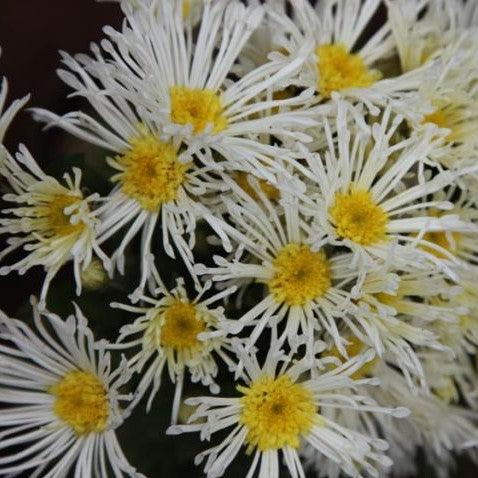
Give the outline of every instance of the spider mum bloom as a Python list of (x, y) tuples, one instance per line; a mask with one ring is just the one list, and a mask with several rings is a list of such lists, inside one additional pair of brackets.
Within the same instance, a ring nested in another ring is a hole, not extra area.
[(388, 61), (394, 52), (394, 40), (387, 20), (369, 36), (368, 31), (381, 4), (381, 0), (326, 0), (318, 3), (314, 6), (307, 0), (290, 0), (292, 7), (291, 17), (275, 12), (273, 8), (268, 8), (268, 14), (276, 24), (278, 49), (271, 57), (274, 62), (285, 63), (295, 61), (300, 51), (312, 40), (307, 56), (298, 73), (283, 86), (293, 85), (315, 89), (317, 102), (327, 102), (336, 94), (364, 103), (373, 114), (377, 115), (380, 111), (377, 105), (384, 106), (388, 99), (393, 98), (396, 109), (404, 114), (410, 113), (410, 107), (417, 104), (419, 97), (416, 92), (422, 79), (422, 70), (393, 78), (383, 78), (383, 74), (378, 68), (380, 61)]
[[(97, 211), (102, 220), (99, 232), (99, 241), (104, 242), (124, 227), (129, 227), (111, 258), (120, 272), (124, 274), (124, 256), (126, 248), (139, 231), (142, 230), (141, 251), (141, 278), (135, 296), (142, 293), (154, 269), (154, 260), (151, 249), (154, 233), (158, 225), (161, 229), (164, 249), (169, 256), (175, 257), (177, 252), (192, 273), (193, 256), (192, 252), (195, 242), (196, 217), (203, 215), (202, 197), (208, 193), (221, 191), (223, 186), (220, 180), (210, 174), (210, 168), (195, 164), (190, 154), (186, 151), (180, 151), (178, 146), (160, 139), (159, 133), (154, 133), (154, 124), (137, 126), (137, 131), (126, 147), (114, 157), (108, 159), (108, 163), (116, 172), (110, 179), (117, 185)], [(215, 228), (215, 218), (209, 215), (211, 227)]]
[[(64, 62), (71, 71), (60, 71), (61, 77), (79, 94), (86, 97), (105, 122), (106, 127), (81, 112), (74, 112), (61, 117), (42, 110), (36, 110), (37, 116), (43, 120), (61, 127), (85, 140), (113, 148), (117, 136), (122, 134), (124, 121), (131, 129), (131, 114), (123, 120), (129, 102), (134, 103), (143, 121), (154, 121), (164, 137), (186, 144), (203, 160), (213, 151), (220, 168), (248, 171), (260, 177), (275, 182), (274, 172), (279, 169), (271, 157), (277, 155), (277, 149), (256, 139), (258, 134), (265, 133), (297, 139), (307, 139), (301, 130), (318, 122), (306, 111), (284, 111), (273, 115), (260, 113), (283, 105), (287, 107), (302, 106), (310, 93), (283, 100), (270, 100), (267, 94), (273, 85), (299, 68), (302, 58), (282, 68), (276, 64), (267, 64), (248, 73), (237, 81), (231, 79), (231, 70), (243, 47), (262, 19), (264, 11), (260, 5), (246, 6), (235, 0), (205, 2), (197, 35), (193, 35), (190, 24), (184, 21), (182, 0), (163, 2), (141, 2), (135, 9), (126, 2), (122, 3), (126, 21), (121, 32), (109, 28), (105, 29), (109, 39), (102, 42), (102, 49), (93, 46), (94, 59), (83, 55), (73, 59), (65, 55)], [(119, 104), (105, 92), (113, 91), (121, 100)], [(151, 8), (158, 9), (157, 14), (151, 15)]]
[(208, 298), (203, 298), (204, 293), (210, 288), (210, 283), (204, 286), (194, 300), (190, 300), (184, 286), (184, 281), (179, 279), (176, 288), (168, 291), (157, 276), (159, 298), (141, 296), (144, 305), (139, 307), (115, 303), (112, 306), (140, 315), (132, 324), (122, 327), (116, 344), (107, 345), (108, 348), (125, 350), (130, 349), (135, 352), (129, 360), (129, 366), (142, 375), (132, 407), (150, 390), (146, 409), (151, 409), (152, 402), (160, 387), (164, 368), (167, 368), (170, 380), (176, 385), (172, 416), (173, 424), (177, 419), (180, 405), (184, 379), (189, 376), (193, 383), (199, 382), (209, 387), (213, 393), (217, 393), (219, 388), (214, 381), (218, 371), (216, 356), (223, 360), (226, 364), (232, 364), (226, 353), (232, 351), (230, 341), (221, 327), (225, 319), (222, 307), (212, 308), (211, 305), (233, 292), (233, 288), (227, 289)]
[(451, 300), (458, 294), (459, 288), (451, 283), (444, 274), (433, 270), (416, 269), (411, 266), (398, 270), (388, 265), (384, 265), (368, 272), (363, 281), (356, 286), (353, 295), (353, 300), (357, 308), (351, 312), (346, 310), (342, 318), (354, 338), (374, 349), (379, 357), (400, 369), (413, 390), (417, 391), (417, 383), (423, 390), (428, 388), (420, 357), (422, 353), (432, 352), (441, 353), (449, 352), (448, 344), (443, 343), (435, 329), (435, 322), (452, 323), (456, 322), (466, 309), (455, 304), (436, 303), (436, 297), (446, 297)]
[[(192, 29), (182, 20), (182, 2), (176, 1), (140, 3), (134, 8), (126, 2), (122, 4), (127, 19), (121, 32), (106, 28), (109, 39), (92, 48), (94, 58), (81, 55), (73, 58), (63, 53), (63, 61), (68, 70), (59, 70), (60, 76), (75, 92), (88, 100), (100, 118), (101, 122), (81, 112), (73, 112), (61, 117), (42, 110), (36, 110), (36, 117), (117, 154), (108, 163), (119, 172), (112, 177), (116, 187), (99, 210), (102, 219), (99, 242), (106, 241), (122, 228), (129, 226), (111, 259), (120, 272), (124, 273), (124, 251), (133, 238), (142, 230), (141, 278), (136, 293), (142, 293), (154, 267), (150, 247), (157, 222), (161, 223), (163, 243), (166, 253), (173, 257), (177, 251), (192, 274), (196, 221), (197, 217), (207, 217), (212, 228), (220, 235), (214, 215), (206, 214), (203, 205), (205, 194), (221, 192), (225, 185), (215, 173), (222, 169), (253, 173), (275, 185), (277, 172), (284, 174), (284, 169), (275, 158), (280, 155), (286, 162), (288, 154), (284, 149), (264, 144), (253, 136), (262, 132), (304, 139), (302, 132), (295, 134), (291, 131), (317, 122), (301, 112), (280, 113), (271, 118), (249, 120), (251, 116), (283, 104), (290, 105), (303, 103), (303, 98), (274, 101), (254, 101), (259, 95), (263, 96), (277, 79), (287, 75), (296, 68), (288, 66), (280, 71), (268, 65), (247, 75), (237, 82), (231, 82), (227, 79), (231, 68), (244, 43), (262, 17), (262, 7), (247, 7), (236, 1), (205, 2), (196, 43), (193, 47)], [(213, 53), (217, 44), (221, 45), (220, 53), (213, 61)], [(225, 248), (230, 247), (223, 234)], [(159, 11), (151, 15), (153, 7)]]
[[(390, 445), (389, 453), (397, 467), (399, 473), (415, 473), (415, 460), (410, 460), (416, 453), (417, 448), (423, 448), (424, 455), (430, 465), (439, 476), (446, 476), (448, 471), (455, 466), (455, 453), (466, 454), (475, 462), (477, 461), (476, 444), (471, 443), (476, 439), (478, 431), (478, 420), (474, 411), (440, 397), (438, 393), (411, 394), (406, 379), (394, 369), (385, 365), (377, 374), (383, 386), (373, 388), (373, 398), (380, 404), (401, 404), (410, 410), (410, 416), (405, 420), (397, 420), (393, 422), (382, 420), (381, 425), (385, 438)], [(452, 368), (448, 369), (449, 363), (435, 355), (432, 360), (441, 362), (445, 368), (440, 371), (453, 370), (454, 357), (450, 360)], [(466, 449), (468, 443), (475, 448)]]
[(319, 192), (304, 197), (303, 213), (314, 218), (312, 230), (316, 231), (315, 246), (320, 247), (327, 243), (346, 246), (353, 252), (354, 258), (353, 264), (360, 263), (367, 267), (381, 260), (394, 260), (399, 267), (406, 267), (410, 261), (420, 264), (430, 263), (454, 276), (447, 264), (423, 249), (415, 246), (423, 241), (423, 234), (444, 231), (476, 231), (476, 227), (470, 222), (463, 221), (456, 215), (445, 213), (438, 218), (428, 213), (431, 207), (445, 212), (454, 206), (449, 201), (427, 200), (428, 196), (443, 190), (455, 181), (461, 173), (441, 172), (430, 178), (417, 178), (414, 183), (404, 187), (405, 176), (415, 167), (420, 168), (440, 142), (437, 130), (431, 127), (423, 135), (410, 137), (393, 145), (391, 138), (402, 120), (399, 115), (391, 119), (391, 109), (387, 108), (380, 123), (375, 123), (369, 133), (353, 124), (346, 124), (349, 106), (339, 101), (336, 123), (337, 145), (333, 140), (328, 122), (323, 123), (328, 146), (321, 153), (309, 154), (303, 149), (309, 169), (303, 168), (303, 172), (312, 182), (311, 187)]
[(252, 463), (247, 476), (257, 475), (262, 478), (277, 478), (279, 474), (279, 455), (283, 455), (285, 464), (293, 477), (305, 477), (298, 453), (300, 447), (307, 442), (319, 453), (339, 464), (343, 471), (353, 476), (361, 476), (359, 469), (376, 470), (372, 462), (380, 467), (387, 467), (392, 463), (381, 453), (387, 446), (385, 442), (337, 425), (321, 413), (322, 408), (327, 405), (403, 416), (407, 414), (405, 410), (380, 408), (364, 397), (352, 394), (346, 398), (336, 391), (342, 389), (351, 389), (358, 384), (373, 384), (371, 379), (352, 380), (350, 376), (373, 357), (369, 354), (363, 354), (330, 371), (308, 379), (303, 379), (308, 366), (302, 360), (292, 366), (287, 365), (288, 358), (279, 350), (280, 341), (273, 331), (271, 347), (264, 364), (260, 366), (255, 356), (245, 354), (244, 349), (238, 348), (238, 355), (244, 364), (243, 384), (237, 386), (240, 397), (230, 398), (201, 397), (188, 399), (187, 403), (198, 406), (190, 421), (202, 419), (203, 423), (172, 426), (167, 432), (171, 434), (199, 431), (203, 440), (210, 440), (211, 435), (230, 427), (231, 431), (221, 443), (203, 452), (195, 458), (197, 465), (206, 457), (205, 472), (209, 478), (222, 476), (231, 462), (243, 446), (247, 455), (252, 455)]
[(75, 314), (64, 321), (56, 315), (38, 310), (37, 304), (33, 301), (34, 321), (38, 336), (24, 323), (0, 314), (0, 329), (2, 344), (0, 355), (2, 366), (0, 400), (7, 405), (0, 416), (1, 442), (0, 474), (8, 476), (15, 475), (31, 470), (33, 476), (53, 477), (66, 475), (71, 470), (77, 477), (86, 478), (91, 476), (142, 477), (127, 461), (116, 438), (115, 429), (123, 423), (124, 415), (120, 403), (129, 401), (130, 397), (123, 395), (120, 389), (129, 379), (131, 374), (125, 367), (124, 362), (117, 370), (112, 370), (109, 353), (94, 351), (94, 339), (85, 319), (77, 307)]
[(449, 169), (458, 169), (465, 166), (474, 166), (474, 158), (478, 149), (478, 93), (476, 89), (476, 83), (478, 79), (478, 71), (475, 52), (476, 32), (468, 32), (463, 34), (451, 45), (441, 51), (436, 60), (437, 66), (434, 72), (426, 75), (419, 93), (431, 106), (431, 112), (424, 113), (419, 123), (412, 124), (414, 128), (419, 129), (430, 123), (446, 131), (443, 137), (444, 147), (436, 151), (431, 157)]
[(99, 221), (93, 204), (99, 199), (97, 193), (85, 197), (81, 189), (81, 170), (73, 168), (73, 175), (64, 174), (65, 185), (43, 172), (23, 145), (20, 149), (15, 158), (6, 153), (0, 167), (0, 173), (8, 182), (13, 192), (5, 194), (3, 198), (6, 202), (15, 203), (13, 207), (3, 210), (0, 219), (0, 234), (8, 235), (7, 246), (0, 254), (0, 260), (18, 248), (26, 252), (25, 257), (11, 265), (0, 267), (0, 274), (7, 274), (14, 270), (23, 275), (31, 267), (42, 266), (46, 272), (39, 303), (44, 305), (50, 284), (57, 273), (68, 261), (72, 260), (77, 288), (77, 294), (81, 294), (81, 272), (87, 269), (96, 254), (109, 268), (109, 260), (99, 247), (97, 237)]
[(417, 2), (416, 0), (386, 0), (388, 18), (399, 58), (402, 71), (411, 71), (434, 59), (446, 48), (455, 43), (466, 30), (478, 23), (478, 9), (476, 3), (471, 1), (447, 0)]
[(349, 269), (350, 255), (342, 254), (329, 258), (324, 249), (316, 250), (311, 247), (310, 231), (299, 213), (298, 200), (288, 196), (283, 197), (281, 203), (282, 214), (256, 184), (255, 190), (258, 200), (256, 201), (232, 181), (228, 181), (234, 196), (224, 200), (230, 220), (234, 227), (224, 224), (224, 231), (235, 243), (240, 244), (235, 255), (228, 259), (217, 256), (213, 258), (217, 266), (208, 267), (198, 264), (195, 270), (200, 274), (207, 274), (215, 282), (231, 283), (239, 286), (244, 280), (253, 281), (264, 285), (264, 298), (237, 320), (226, 322), (232, 333), (237, 333), (244, 327), (253, 327), (248, 338), (248, 347), (252, 347), (274, 316), (283, 324), (283, 336), (287, 338), (289, 344), (295, 351), (301, 344), (306, 344), (308, 352), (313, 355), (316, 331), (325, 330), (333, 336), (338, 346), (342, 347), (340, 336), (335, 320), (350, 303), (350, 291), (345, 287), (356, 279), (356, 274)]
[[(428, 232), (423, 235), (421, 247), (444, 261), (455, 262), (454, 266), (460, 274), (469, 267), (470, 264), (477, 265), (477, 260), (478, 248), (476, 242), (476, 231), (445, 231)], [(448, 214), (454, 214), (464, 222), (472, 224), (478, 224), (478, 213), (474, 205), (469, 191), (458, 191), (454, 186), (446, 190), (441, 191), (434, 196), (434, 200), (444, 200), (453, 203), (453, 208), (446, 212)], [(431, 209), (428, 212), (430, 216), (440, 217), (446, 214), (442, 211)], [(456, 264), (456, 259), (460, 260), (459, 264)]]
[[(46, 272), (39, 303), (44, 305), (50, 283), (63, 265), (72, 259), (77, 290), (77, 295), (81, 293), (81, 272), (87, 269), (95, 254), (104, 262), (105, 267), (109, 266), (108, 259), (99, 247), (96, 236), (99, 221), (93, 205), (99, 196), (95, 194), (85, 197), (81, 189), (81, 171), (75, 167), (72, 174), (64, 174), (65, 185), (43, 172), (25, 146), (21, 145), (15, 158), (4, 147), (0, 144), (0, 174), (8, 183), (12, 192), (3, 195), (3, 201), (14, 203), (14, 207), (2, 210), (0, 218), (0, 234), (8, 235), (7, 246), (0, 253), (0, 260), (20, 247), (27, 255), (14, 264), (0, 268), (0, 274), (5, 275), (15, 270), (22, 274), (33, 266), (42, 266)], [(29, 97), (17, 100), (2, 114), (7, 90), (7, 85), (5, 79), (0, 92), (0, 140), (2, 140), (7, 128), (18, 111), (25, 105)]]

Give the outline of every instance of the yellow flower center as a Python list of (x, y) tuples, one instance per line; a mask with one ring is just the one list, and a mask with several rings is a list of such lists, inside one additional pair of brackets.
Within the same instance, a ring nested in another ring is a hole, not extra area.
[(65, 208), (73, 205), (81, 200), (81, 198), (68, 195), (55, 195), (51, 201), (47, 205), (46, 218), (47, 216), (47, 228), (52, 231), (54, 235), (61, 236), (67, 236), (74, 233), (79, 233), (83, 231), (86, 225), (81, 221), (76, 224), (71, 224), (71, 215), (65, 213)]
[(73, 371), (68, 373), (56, 384), (49, 388), (49, 392), (56, 398), (53, 407), (54, 412), (60, 419), (71, 427), (77, 434), (82, 435), (94, 432), (98, 433), (104, 430), (107, 424), (109, 413), (109, 403), (106, 391), (103, 385), (97, 376), (89, 372), (77, 371)]
[(423, 123), (432, 123), (436, 125), (441, 128), (447, 128), (447, 119), (444, 111), (442, 110), (437, 110), (423, 117)]
[(93, 290), (98, 289), (105, 285), (108, 281), (108, 276), (101, 261), (95, 258), (91, 262), (88, 267), (84, 270), (82, 270), (80, 274), (82, 285), (88, 289)]
[(422, 124), (432, 123), (441, 128), (446, 128), (450, 130), (445, 139), (448, 143), (461, 142), (465, 142), (469, 138), (470, 132), (477, 129), (469, 126), (470, 124), (474, 126), (476, 122), (466, 103), (466, 100), (457, 95), (454, 101), (450, 101), (449, 103), (441, 102), (440, 106), (432, 113), (424, 116)]
[[(355, 380), (359, 380), (373, 375), (373, 371), (378, 362), (379, 358), (375, 358), (368, 362), (367, 362), (360, 368), (350, 375), (351, 378)], [(355, 357), (363, 352), (366, 348), (365, 344), (362, 343), (357, 337), (352, 337), (348, 339), (349, 343), (345, 348), (349, 358)], [(328, 355), (331, 355), (337, 358), (343, 363), (346, 359), (341, 355), (338, 349), (334, 346), (328, 353)]]
[(381, 303), (392, 307), (398, 306), (399, 301), (403, 300), (403, 296), (398, 293), (394, 295), (395, 294), (389, 294), (384, 292), (374, 293), (375, 298)]
[(369, 69), (359, 55), (348, 52), (345, 46), (341, 44), (328, 44), (319, 46), (316, 50), (318, 81), (317, 88), (322, 97), (326, 98), (330, 98), (332, 92), (339, 91), (350, 88), (359, 88), (368, 87), (381, 78), (381, 74), (376, 70)]
[(282, 448), (286, 446), (296, 448), (300, 447), (300, 437), (307, 434), (320, 419), (317, 415), (318, 407), (314, 402), (313, 393), (303, 386), (295, 383), (285, 374), (277, 378), (272, 378), (268, 376), (264, 376), (256, 380), (249, 387), (237, 386), (238, 390), (244, 395), (241, 399), (242, 410), (240, 416), (240, 423), (246, 427), (247, 431), (246, 443), (248, 447), (248, 454), (256, 448), (263, 452)]
[[(249, 175), (244, 172), (237, 172), (235, 175), (236, 182), (252, 199), (257, 200), (258, 196), (256, 192), (251, 185), (248, 180)], [(263, 179), (258, 179), (259, 185), (262, 191), (268, 198), (272, 200), (276, 200), (279, 198), (280, 194), (279, 190), (274, 186), (269, 183)]]
[(335, 227), (338, 236), (342, 238), (346, 238), (354, 242), (365, 246), (375, 244), (385, 239), (388, 220), (388, 215), (374, 200), (370, 192), (363, 190), (353, 190), (347, 193), (337, 193), (333, 204), (329, 211), (332, 223)]
[(324, 295), (331, 286), (331, 282), (329, 266), (326, 256), (322, 251), (314, 252), (306, 245), (292, 243), (285, 246), (278, 252), (277, 256), (273, 262), (274, 271), (274, 275), (268, 282), (268, 287), (278, 303), (285, 303), (290, 306), (299, 305), (303, 305), (312, 300)]
[[(423, 234), (423, 240), (436, 245), (453, 254), (457, 253), (459, 249), (459, 245), (462, 236), (460, 232), (442, 231), (431, 231)], [(443, 259), (448, 257), (447, 255), (429, 246), (423, 245), (420, 247), (438, 258)], [(443, 215), (443, 212), (433, 209), (428, 210), (428, 216), (438, 218)]]
[(121, 156), (116, 156), (117, 167), (122, 171), (112, 179), (120, 182), (123, 193), (134, 199), (146, 210), (156, 212), (162, 204), (177, 199), (179, 189), (185, 180), (185, 173), (191, 165), (182, 163), (178, 160), (175, 148), (171, 144), (163, 142), (150, 134), (136, 139), (131, 142), (131, 148)]
[[(462, 235), (458, 232), (434, 231), (432, 232), (428, 232), (424, 234), (423, 239), (424, 240), (439, 246), (449, 252), (455, 254), (458, 250), (458, 245)], [(435, 249), (425, 245), (421, 248), (441, 259), (449, 257), (443, 253)]]
[(183, 0), (182, 9), (182, 14), (184, 18), (186, 18), (190, 15), (191, 9), (191, 1), (189, 0)]
[(459, 396), (458, 392), (453, 380), (450, 378), (444, 379), (447, 384), (442, 387), (434, 387), (433, 391), (441, 400), (448, 404), (458, 401)]
[(227, 119), (224, 113), (220, 97), (214, 91), (206, 89), (193, 89), (182, 86), (173, 86), (170, 90), (171, 109), (170, 116), (172, 122), (182, 125), (192, 125), (195, 134), (201, 134), (210, 123), (213, 127), (213, 133), (218, 133), (224, 130), (227, 126)]
[(170, 305), (164, 313), (163, 319), (164, 321), (161, 328), (161, 345), (167, 347), (178, 349), (201, 347), (203, 343), (198, 339), (198, 335), (206, 329), (206, 325), (204, 321), (197, 317), (197, 311), (193, 304), (186, 302), (182, 302), (178, 300)]

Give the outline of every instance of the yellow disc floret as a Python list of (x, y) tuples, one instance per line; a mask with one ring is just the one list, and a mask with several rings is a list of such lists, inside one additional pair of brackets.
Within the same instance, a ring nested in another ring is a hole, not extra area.
[[(428, 232), (423, 235), (423, 240), (431, 243), (436, 245), (453, 254), (457, 252), (459, 248), (459, 242), (461, 239), (461, 235), (459, 232), (439, 231), (431, 231), (433, 232)], [(440, 251), (428, 246), (424, 245), (421, 247), (428, 252), (439, 258), (443, 259), (448, 257), (447, 255)]]
[(191, 11), (191, 0), (183, 0), (182, 9), (182, 14), (184, 18), (188, 17), (190, 15)]
[(108, 275), (101, 261), (95, 258), (94, 258), (88, 266), (88, 267), (80, 272), (81, 281), (83, 286), (88, 289), (93, 290), (99, 289), (105, 285), (109, 281)]
[(442, 110), (437, 110), (423, 117), (423, 123), (432, 123), (436, 125), (441, 128), (447, 128), (447, 119), (444, 111)]
[(49, 388), (49, 392), (56, 398), (52, 409), (60, 419), (72, 428), (77, 434), (82, 435), (94, 432), (100, 432), (105, 429), (108, 421), (109, 411), (109, 403), (105, 388), (97, 376), (89, 372), (79, 371), (68, 372), (58, 383)]
[(83, 199), (81, 198), (70, 195), (64, 195), (61, 194), (52, 196), (52, 200), (47, 203), (46, 210), (41, 209), (39, 216), (45, 216), (47, 222), (46, 229), (56, 236), (67, 236), (76, 233), (81, 233), (85, 227), (84, 223), (80, 221), (74, 225), (71, 221), (71, 213), (66, 215), (65, 209), (78, 203)]
[(190, 165), (179, 161), (173, 145), (161, 141), (151, 134), (132, 140), (130, 149), (122, 155), (116, 157), (113, 166), (121, 171), (111, 179), (120, 182), (123, 193), (134, 199), (147, 211), (156, 212), (162, 204), (177, 199), (179, 189), (185, 179), (185, 174)]
[[(378, 358), (375, 358), (363, 364), (362, 367), (355, 371), (350, 377), (355, 380), (359, 380), (373, 375), (374, 370), (379, 361)], [(349, 343), (345, 347), (348, 357), (352, 358), (357, 356), (364, 352), (368, 347), (356, 337), (352, 337), (348, 339)], [(331, 355), (337, 358), (343, 363), (346, 359), (342, 356), (337, 347), (334, 346), (326, 355)]]
[(333, 204), (329, 211), (332, 224), (335, 226), (336, 232), (339, 237), (348, 239), (356, 243), (366, 246), (375, 244), (386, 239), (386, 233), (388, 221), (388, 215), (374, 200), (370, 191), (356, 189), (346, 193), (337, 193)]
[(299, 305), (303, 305), (312, 300), (320, 297), (325, 294), (331, 285), (329, 265), (326, 256), (322, 251), (316, 252), (312, 251), (309, 246), (294, 243), (290, 243), (282, 248), (278, 253), (273, 263), (274, 273), (273, 277), (268, 281), (268, 288), (278, 303), (285, 303), (290, 306)]
[(249, 453), (257, 448), (262, 451), (274, 450), (289, 446), (297, 449), (300, 445), (300, 438), (309, 432), (319, 419), (317, 415), (318, 407), (314, 402), (313, 394), (302, 385), (294, 383), (289, 376), (283, 375), (277, 378), (272, 378), (268, 376), (264, 376), (256, 380), (248, 387), (239, 386), (238, 389), (244, 396), (240, 399), (242, 408), (240, 416), (240, 423), (246, 427), (247, 433), (246, 441)]
[[(249, 195), (252, 199), (257, 200), (259, 197), (257, 193), (250, 183), (248, 179), (250, 175), (244, 172), (237, 172), (234, 176), (237, 184)], [(274, 186), (265, 180), (263, 179), (258, 179), (259, 186), (261, 190), (268, 198), (272, 200), (276, 200), (279, 198), (280, 194), (279, 190)]]
[(161, 345), (167, 347), (178, 349), (201, 347), (202, 343), (197, 336), (206, 329), (206, 323), (199, 318), (194, 304), (183, 302), (178, 300), (174, 302), (165, 310), (163, 318), (164, 321), (161, 330)]
[(363, 88), (371, 86), (374, 82), (380, 79), (381, 75), (378, 71), (369, 69), (359, 55), (350, 53), (343, 44), (327, 44), (319, 46), (316, 50), (318, 82), (317, 88), (322, 97), (326, 98), (330, 98), (332, 92), (339, 91), (350, 88)]
[(449, 102), (441, 101), (437, 108), (431, 113), (423, 117), (422, 124), (430, 123), (434, 124), (440, 128), (445, 128), (450, 130), (444, 139), (449, 143), (460, 143), (465, 142), (470, 136), (470, 132), (476, 130), (476, 121), (472, 114), (468, 108), (467, 99), (462, 97), (458, 94), (449, 98)]
[[(426, 241), (440, 247), (451, 254), (456, 254), (460, 248), (460, 242), (462, 239), (462, 234), (455, 231), (428, 231), (423, 236), (423, 241)], [(421, 248), (441, 259), (448, 258), (447, 254), (430, 246), (423, 244)], [(430, 217), (438, 218), (442, 216), (443, 212), (433, 209), (427, 211)]]
[(213, 128), (213, 133), (218, 133), (224, 130), (227, 126), (227, 119), (224, 113), (220, 96), (211, 90), (205, 89), (194, 89), (183, 86), (173, 86), (170, 90), (170, 96), (171, 108), (170, 113), (171, 121), (177, 124), (184, 125), (191, 125), (195, 134), (201, 134), (210, 123)]

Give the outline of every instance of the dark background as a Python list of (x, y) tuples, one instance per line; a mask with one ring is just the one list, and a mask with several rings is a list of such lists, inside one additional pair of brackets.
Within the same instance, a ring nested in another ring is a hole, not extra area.
[[(41, 106), (59, 113), (74, 109), (76, 102), (66, 99), (68, 91), (54, 72), (59, 65), (59, 48), (71, 53), (87, 52), (90, 42), (102, 39), (102, 25), (120, 26), (122, 16), (116, 3), (97, 3), (92, 0), (0, 0), (0, 45), (2, 49), (0, 60), (0, 77), (7, 76), (9, 83), (9, 96), (7, 102), (31, 93), (30, 106)], [(165, 437), (164, 432), (168, 424), (172, 390), (164, 376), (164, 385), (150, 415), (145, 415), (143, 403), (118, 432), (120, 440), (131, 463), (151, 478), (174, 473), (178, 476), (203, 477), (201, 469), (193, 467), (192, 458), (194, 454), (207, 447), (207, 443), (200, 445), (198, 436)], [(20, 142), (26, 144), (41, 166), (48, 172), (58, 177), (73, 165), (81, 166), (90, 165), (84, 171), (102, 161), (102, 153), (57, 131), (42, 132), (42, 126), (34, 122), (27, 111), (22, 111), (12, 125), (5, 141), (12, 153)], [(128, 315), (108, 308), (110, 300), (126, 301), (127, 292), (132, 290), (135, 278), (128, 277), (114, 282), (102, 290), (83, 294), (80, 299), (74, 298), (71, 271), (65, 270), (53, 284), (49, 305), (55, 312), (65, 315), (71, 312), (70, 300), (75, 299), (85, 311), (92, 327), (98, 335), (112, 338), (120, 326), (132, 318)], [(7, 314), (28, 320), (30, 313), (27, 298), (33, 293), (38, 293), (43, 275), (41, 271), (34, 270), (21, 277), (14, 274), (0, 278), (0, 306)], [(225, 476), (232, 478), (243, 478), (247, 464), (238, 459)], [(467, 478), (476, 477), (476, 468), (466, 463), (461, 463), (453, 476)], [(418, 476), (425, 477), (434, 476), (424, 464)], [(191, 394), (201, 393), (200, 389), (190, 389)]]

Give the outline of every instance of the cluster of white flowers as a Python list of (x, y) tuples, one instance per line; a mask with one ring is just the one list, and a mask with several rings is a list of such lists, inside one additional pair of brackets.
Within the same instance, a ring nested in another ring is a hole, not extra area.
[[(46, 274), (39, 301), (32, 299), (36, 332), (20, 321), (0, 315), (0, 402), (8, 405), (0, 414), (0, 476), (66, 477), (72, 469), (76, 478), (140, 476), (123, 455), (114, 432), (144, 397), (148, 411), (161, 391), (163, 371), (176, 386), (168, 434), (195, 432), (214, 445), (196, 456), (208, 478), (223, 476), (238, 453), (251, 455), (247, 478), (305, 477), (306, 468), (317, 477), (403, 475), (416, 472), (415, 455), (420, 448), (440, 476), (447, 476), (459, 452), (478, 460), (478, 2), (474, 0), (317, 0), (316, 5), (306, 0), (120, 0), (124, 21), (120, 30), (104, 27), (105, 38), (86, 55), (62, 55), (61, 78), (90, 108), (61, 115), (34, 108), (34, 118), (106, 150), (113, 186), (108, 195), (85, 194), (79, 168), (65, 174), (61, 182), (43, 172), (23, 144), (15, 156), (0, 148), (0, 173), (10, 191), (2, 197), (12, 205), (0, 213), (0, 232), (7, 242), (0, 255), (2, 275), (42, 265)], [(131, 323), (119, 330), (116, 343), (95, 339), (79, 309), (65, 321), (46, 310), (48, 290), (60, 268), (72, 261), (78, 295), (85, 277), (101, 282), (102, 266), (110, 277), (125, 273), (126, 255), (139, 254), (137, 286), (123, 302), (109, 304), (131, 313)], [(3, 112), (8, 86), (4, 80), (0, 94), (0, 139), (28, 98), (16, 101)], [(209, 231), (206, 245), (211, 257), (197, 261), (196, 228), (201, 222)], [(189, 274), (169, 285), (164, 256), (184, 265)], [(217, 376), (222, 367), (236, 386), (235, 396), (223, 396)], [(207, 386), (205, 396), (183, 399), (183, 388), (192, 382)], [(187, 423), (177, 418), (183, 402), (194, 410)], [(123, 357), (117, 369), (110, 364), (112, 353)], [(4, 264), (13, 250), (19, 262)], [(131, 241), (138, 235), (142, 237), (137, 252)]]

